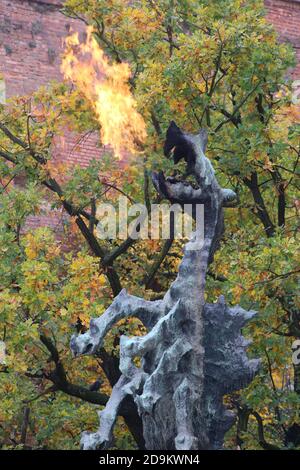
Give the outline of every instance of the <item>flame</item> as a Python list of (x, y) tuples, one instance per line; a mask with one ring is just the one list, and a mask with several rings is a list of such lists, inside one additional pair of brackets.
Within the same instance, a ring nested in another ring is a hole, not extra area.
[(94, 110), (101, 128), (101, 140), (104, 145), (109, 145), (113, 150), (116, 156), (121, 159), (125, 152), (133, 153), (137, 151), (137, 145), (142, 144), (146, 138), (146, 127), (143, 119), (136, 109), (136, 102), (130, 91), (128, 82), (131, 72), (128, 63), (109, 63), (109, 61), (93, 36), (92, 27), (87, 27), (86, 41), (81, 43), (77, 32), (69, 36), (64, 40), (66, 45), (61, 67), (62, 72), (65, 78), (72, 81), (90, 102)]

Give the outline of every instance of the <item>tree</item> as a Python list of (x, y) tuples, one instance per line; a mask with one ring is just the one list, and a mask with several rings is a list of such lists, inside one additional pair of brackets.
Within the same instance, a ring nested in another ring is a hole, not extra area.
[[(260, 312), (246, 330), (253, 338), (252, 353), (263, 360), (261, 372), (247, 390), (227, 397), (228, 403), (238, 411), (237, 429), (227, 436), (227, 447), (264, 448), (297, 445), (299, 423), (299, 368), (292, 364), (291, 344), (299, 335), (299, 310), (295, 294), (298, 269), (295, 258), (298, 204), (296, 179), (299, 156), (299, 119), (295, 106), (291, 105), (291, 88), (285, 72), (294, 64), (294, 55), (288, 45), (278, 43), (275, 32), (265, 19), (262, 2), (256, 0), (246, 3), (237, 0), (211, 1), (142, 1), (138, 2), (89, 0), (84, 4), (70, 0), (63, 5), (65, 14), (78, 17), (94, 27), (98, 43), (115, 62), (129, 62), (132, 70), (130, 85), (147, 126), (148, 136), (141, 159), (127, 165), (128, 178), (124, 181), (119, 163), (108, 155), (100, 158), (85, 169), (54, 165), (51, 159), (53, 135), (60, 135), (67, 124), (75, 131), (86, 132), (97, 127), (97, 119), (89, 101), (80, 90), (57, 84), (42, 89), (31, 98), (20, 97), (1, 109), (1, 244), (1, 309), (3, 321), (3, 335), (7, 348), (7, 363), (2, 370), (0, 386), (7, 394), (0, 407), (2, 441), (4, 446), (22, 445), (21, 432), (24, 408), (31, 407), (27, 425), (39, 433), (35, 442), (27, 432), (26, 445), (66, 448), (78, 445), (80, 428), (91, 429), (95, 426), (86, 410), (94, 403), (104, 406), (111, 386), (118, 380), (118, 339), (121, 330), (134, 334), (143, 329), (138, 321), (125, 321), (111, 333), (99, 359), (83, 358), (79, 364), (71, 358), (68, 347), (70, 322), (79, 329), (84, 329), (90, 318), (101, 314), (124, 286), (134, 294), (151, 299), (161, 297), (174, 277), (180, 256), (180, 246), (170, 239), (163, 243), (128, 240), (101, 242), (94, 233), (97, 220), (95, 205), (102, 200), (115, 201), (120, 190), (132, 200), (150, 203), (155, 196), (149, 181), (149, 168), (169, 168), (169, 162), (161, 160), (161, 146), (165, 131), (174, 114), (179, 125), (189, 132), (203, 126), (209, 131), (208, 155), (216, 169), (220, 185), (233, 188), (239, 198), (236, 208), (226, 209), (227, 231), (220, 250), (210, 268), (206, 296), (210, 303), (225, 291), (230, 302)], [(70, 216), (60, 240), (42, 227), (33, 233), (24, 229), (27, 216), (41, 211), (45, 196), (55, 210), (64, 212)], [(132, 434), (125, 432), (121, 421), (116, 445), (125, 447), (138, 444), (142, 446), (140, 423), (131, 401), (120, 412)], [(101, 367), (106, 377), (100, 392), (89, 392), (88, 387), (98, 376)], [(20, 175), (25, 175), (25, 187), (14, 186), (13, 182)]]

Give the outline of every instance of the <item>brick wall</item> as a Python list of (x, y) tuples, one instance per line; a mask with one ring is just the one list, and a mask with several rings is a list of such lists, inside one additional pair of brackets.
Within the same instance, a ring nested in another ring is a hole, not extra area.
[[(6, 99), (17, 94), (21, 95), (33, 92), (41, 85), (47, 84), (52, 80), (61, 80), (60, 68), (61, 56), (63, 49), (63, 40), (71, 29), (83, 33), (86, 28), (81, 21), (67, 18), (59, 10), (63, 3), (57, 0), (0, 0), (0, 74), (4, 75)], [(99, 149), (96, 145), (98, 135), (87, 135), (84, 139), (66, 132), (63, 146), (59, 141), (55, 143), (55, 152), (58, 157), (68, 161), (72, 164), (79, 163), (86, 165), (91, 157), (99, 155)]]
[(53, 1), (42, 1), (0, 0), (0, 69), (5, 77), (7, 97), (17, 94), (25, 94), (34, 91), (39, 85), (47, 83), (50, 79), (60, 79), (59, 58), (62, 48), (62, 42), (70, 27), (81, 28), (80, 24), (74, 24), (74, 21), (63, 17), (58, 9), (60, 3)]
[(292, 73), (293, 78), (300, 79), (300, 0), (265, 0), (265, 5), (268, 12), (268, 18), (278, 31), (281, 40), (290, 42), (293, 46), (295, 48), (298, 61), (298, 65)]
[[(85, 27), (81, 21), (67, 18), (60, 11), (63, 2), (56, 0), (0, 0), (0, 73), (4, 78), (6, 100), (15, 95), (21, 95), (30, 93), (36, 90), (39, 86), (48, 84), (52, 80), (61, 80), (60, 65), (63, 48), (63, 41), (71, 29), (83, 34)], [(53, 153), (56, 158), (72, 165), (77, 163), (85, 167), (91, 159), (99, 156), (101, 152), (98, 145), (98, 133), (79, 136), (66, 131), (63, 138), (55, 139), (53, 146)], [(47, 202), (45, 203), (42, 214), (37, 217), (30, 217), (27, 222), (27, 226), (33, 227), (47, 225), (59, 230), (62, 226), (62, 214), (57, 211), (49, 211)]]

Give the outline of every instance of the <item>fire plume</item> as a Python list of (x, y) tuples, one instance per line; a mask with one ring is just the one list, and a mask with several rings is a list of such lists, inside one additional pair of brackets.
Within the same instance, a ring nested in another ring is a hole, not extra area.
[(61, 69), (65, 78), (73, 82), (89, 101), (94, 110), (101, 129), (101, 140), (103, 144), (111, 147), (117, 157), (121, 159), (125, 153), (133, 153), (137, 151), (137, 146), (146, 140), (146, 128), (144, 120), (137, 110), (135, 100), (130, 90), (128, 83), (131, 73), (128, 63), (111, 63), (93, 36), (92, 28), (88, 27), (85, 42), (80, 42), (78, 32), (66, 37), (64, 55), (62, 61)]

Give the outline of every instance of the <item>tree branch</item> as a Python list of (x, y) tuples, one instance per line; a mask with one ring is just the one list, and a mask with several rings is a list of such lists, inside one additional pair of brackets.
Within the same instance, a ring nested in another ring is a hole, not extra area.
[(20, 443), (24, 445), (25, 445), (26, 441), (28, 424), (29, 424), (30, 408), (26, 406), (23, 411), (23, 420), (21, 430), (21, 434)]
[(282, 450), (277, 446), (269, 443), (265, 440), (264, 431), (263, 420), (259, 414), (259, 413), (251, 409), (251, 413), (255, 418), (257, 422), (258, 428), (258, 437), (259, 443), (264, 450)]
[(159, 254), (155, 260), (154, 261), (150, 269), (148, 274), (144, 280), (145, 288), (147, 289), (151, 288), (151, 284), (153, 280), (155, 275), (159, 269), (167, 255), (173, 243), (174, 239), (175, 238), (171, 238), (167, 240), (166, 239)]
[(56, 388), (58, 390), (62, 391), (67, 394), (81, 399), (88, 402), (100, 405), (105, 405), (108, 399), (107, 395), (97, 392), (90, 391), (89, 389), (72, 383), (67, 380), (67, 376), (63, 365), (60, 359), (58, 351), (52, 340), (45, 335), (41, 333), (40, 338), (41, 342), (45, 345), (50, 354), (50, 359), (55, 365), (55, 370), (44, 376), (48, 379), (52, 381)]
[(275, 227), (270, 218), (262, 196), (258, 183), (258, 177), (256, 172), (252, 172), (250, 178), (242, 178), (245, 184), (251, 191), (255, 204), (256, 204), (257, 214), (263, 225), (267, 236), (272, 237), (275, 231)]
[[(109, 397), (105, 394), (99, 392), (91, 391), (87, 388), (74, 384), (67, 380), (67, 376), (63, 365), (60, 359), (58, 351), (52, 340), (42, 333), (40, 337), (41, 342), (45, 345), (50, 354), (50, 359), (55, 365), (55, 370), (46, 375), (44, 374), (47, 379), (51, 380), (57, 389), (69, 395), (94, 404), (105, 406)], [(142, 423), (137, 413), (135, 405), (129, 396), (122, 404), (119, 411), (119, 415), (123, 417), (130, 431), (138, 444), (139, 448), (144, 449), (144, 442), (142, 430)], [(111, 375), (107, 374), (108, 370), (104, 368), (103, 369), (108, 376), (108, 379), (111, 380)], [(104, 355), (107, 359), (107, 355), (111, 359), (109, 355), (103, 350)], [(118, 375), (119, 377), (120, 375), (119, 371), (117, 367)], [(112, 369), (116, 368), (115, 363)], [(115, 382), (117, 378), (112, 381)]]
[(237, 106), (236, 105), (233, 111), (227, 119), (218, 124), (219, 125), (215, 128), (214, 132), (218, 132), (225, 124), (231, 121), (232, 122), (236, 125), (236, 121), (233, 119), (239, 110), (245, 103), (248, 99), (257, 89), (260, 86), (261, 82), (259, 81), (253, 89), (249, 91)]

